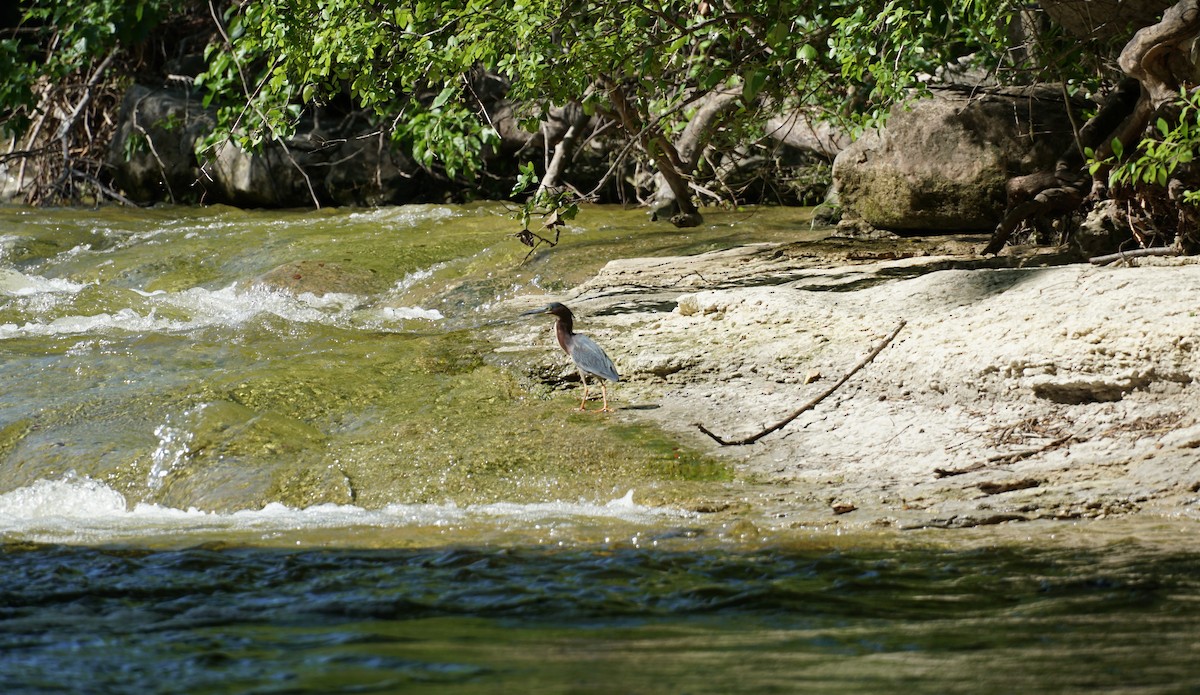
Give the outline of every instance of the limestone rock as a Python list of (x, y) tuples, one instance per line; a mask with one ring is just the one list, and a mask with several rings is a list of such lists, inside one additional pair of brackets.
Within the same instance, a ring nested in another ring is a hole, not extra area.
[(1123, 214), (1117, 201), (1109, 199), (1101, 201), (1090, 211), (1078, 230), (1072, 235), (1071, 242), (1079, 251), (1079, 255), (1085, 258), (1113, 253), (1119, 250), (1122, 243), (1128, 240), (1128, 228), (1123, 222)]
[(112, 169), (115, 183), (131, 199), (141, 202), (187, 202), (200, 200), (205, 188), (196, 184), (203, 179), (194, 150), (196, 142), (212, 129), (215, 122), (211, 112), (203, 108), (199, 99), (185, 91), (173, 89), (153, 89), (135, 84), (125, 94), (119, 114), (119, 123), (107, 156), (107, 163)]
[(367, 295), (381, 290), (381, 281), (375, 273), (367, 269), (359, 268), (336, 262), (310, 260), (285, 263), (255, 278), (253, 284), (264, 286), (298, 295), (307, 292), (319, 297), (329, 293), (339, 293)]
[(995, 90), (983, 93), (946, 89), (936, 90), (934, 97), (916, 102), (909, 110), (896, 110), (883, 130), (868, 133), (840, 153), (834, 163), (833, 178), (847, 219), (859, 219), (876, 228), (897, 231), (980, 231), (993, 229), (1005, 207), (1005, 182), (1011, 177), (1051, 167), (1071, 139), (1071, 123), (1057, 88), (1043, 88), (1034, 90)]

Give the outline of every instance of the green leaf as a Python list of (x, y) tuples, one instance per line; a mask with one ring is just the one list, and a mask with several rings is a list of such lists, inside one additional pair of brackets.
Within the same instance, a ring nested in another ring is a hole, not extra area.
[(728, 79), (728, 75), (724, 70), (718, 69), (713, 69), (707, 73), (701, 83), (702, 90), (710, 90), (723, 83)]
[(436, 97), (431, 105), (431, 110), (436, 110), (441, 108), (452, 98), (457, 94), (457, 89), (453, 86), (446, 86)]
[(788, 36), (791, 29), (790, 22), (778, 22), (771, 27), (766, 36), (766, 41), (770, 46), (775, 47), (779, 46)]
[(1157, 119), (1157, 127), (1161, 134), (1165, 137), (1169, 136), (1170, 132), (1170, 129), (1165, 119), (1161, 117)]
[(1123, 151), (1124, 147), (1122, 143), (1118, 138), (1114, 138), (1111, 142), (1111, 148), (1115, 156), (1119, 159), (1123, 156)]
[(757, 69), (752, 71), (744, 77), (743, 84), (743, 99), (748, 103), (754, 102), (766, 83), (767, 75), (766, 71), (761, 69)]

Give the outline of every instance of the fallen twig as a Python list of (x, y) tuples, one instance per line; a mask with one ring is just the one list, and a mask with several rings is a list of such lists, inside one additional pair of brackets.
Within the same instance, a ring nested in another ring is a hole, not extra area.
[(1141, 257), (1156, 256), (1177, 256), (1182, 255), (1182, 251), (1176, 247), (1151, 247), (1093, 257), (1089, 259), (1089, 262), (1096, 265), (1104, 265), (1121, 260)]
[(708, 429), (700, 423), (695, 423), (698, 429), (718, 443), (724, 446), (752, 444), (768, 434), (780, 430), (799, 416), (814, 407), (844, 384), (858, 371), (868, 364), (886, 347), (890, 344), (906, 324), (906, 320), (901, 320), (894, 330), (865, 357), (851, 369), (842, 376), (838, 381), (783, 420), (749, 437), (743, 439), (730, 441), (725, 440)]
[(988, 458), (988, 463), (1013, 463), (1056, 448), (1075, 439), (1075, 435), (1071, 434), (1056, 439), (1043, 446), (1035, 448), (1011, 453), (994, 455)]
[(936, 478), (951, 477), (961, 475), (980, 470), (985, 468), (985, 464), (977, 462), (963, 468), (957, 469), (953, 469), (935, 468), (933, 472)]
[(1021, 480), (1003, 483), (989, 482), (980, 483), (978, 487), (984, 494), (989, 495), (1001, 494), (1007, 492), (1039, 487), (1043, 481), (1031, 478), (1027, 478)]

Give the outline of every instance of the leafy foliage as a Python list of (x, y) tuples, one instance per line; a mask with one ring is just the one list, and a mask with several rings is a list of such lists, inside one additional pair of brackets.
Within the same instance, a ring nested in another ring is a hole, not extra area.
[(1200, 243), (1197, 223), (1200, 219), (1200, 174), (1196, 167), (1197, 155), (1200, 151), (1200, 88), (1189, 88), (1185, 86), (1174, 103), (1160, 109), (1160, 114), (1135, 147), (1126, 148), (1116, 137), (1109, 144), (1110, 155), (1104, 156), (1090, 149), (1085, 150), (1089, 171), (1094, 177), (1107, 171), (1107, 180), (1115, 200), (1127, 201), (1126, 210), (1127, 224), (1136, 241), (1144, 247), (1152, 243), (1181, 243), (1193, 247)]
[(2, 124), (10, 134), (20, 133), (28, 127), (37, 113), (42, 94), (39, 86), (58, 84), (121, 44), (132, 44), (144, 40), (163, 15), (169, 3), (164, 0), (63, 0), (59, 1), (35, 0), (23, 12), (23, 26), (30, 31), (24, 38), (13, 37), (0, 40), (0, 74), (6, 75), (0, 82), (0, 111), (7, 115)]
[[(1023, 5), (1012, 0), (789, 0), (781, 3), (764, 0), (638, 0), (613, 4), (578, 0), (412, 0), (402, 3), (365, 3), (360, 0), (258, 0), (213, 4), (215, 39), (206, 50), (207, 69), (198, 79), (206, 104), (217, 109), (218, 128), (198, 149), (205, 156), (226, 140), (250, 151), (291, 135), (314, 106), (337, 104), (373, 110), (376, 126), (425, 168), (466, 183), (485, 175), (484, 162), (498, 144), (497, 126), (490, 119), (501, 99), (520, 105), (519, 120), (532, 131), (553, 107), (573, 102), (621, 128), (631, 144), (619, 153), (660, 163), (677, 158), (672, 145), (695, 116), (707, 94), (735, 90), (741, 98), (706, 137), (716, 150), (760, 138), (767, 112), (802, 106), (857, 129), (880, 123), (892, 107), (920, 92), (932, 75), (950, 63), (980, 67), (1000, 79), (1024, 79), (1031, 63), (1011, 47), (1010, 25)], [(39, 116), (47, 85), (68, 75), (86, 75), (102, 56), (146, 40), (171, 6), (163, 0), (29, 0), (26, 20), (38, 39), (0, 39), (0, 101), (8, 128), (20, 132)], [(560, 190), (531, 201), (522, 212), (526, 224), (535, 214), (560, 223), (580, 197)], [(530, 163), (520, 171), (514, 197), (533, 187), (538, 167)], [(1039, 39), (1039, 51), (1060, 44)], [(696, 167), (715, 167), (701, 157)]]
[(229, 9), (225, 41), (209, 48), (210, 67), (203, 79), (211, 101), (226, 104), (221, 122), (227, 134), (240, 134), (239, 144), (254, 147), (267, 137), (285, 135), (295, 126), (296, 114), (285, 105), (333, 99), (342, 94), (394, 121), (393, 136), (424, 164), (440, 162), (448, 174), (473, 175), (494, 133), (485, 116), (487, 98), (475, 92), (481, 69), (492, 70), (505, 80), (505, 97), (527, 107), (522, 119), (532, 125), (551, 105), (579, 101), (589, 113), (613, 111), (611, 89), (619, 88), (635, 113), (629, 136), (676, 133), (686, 124), (690, 108), (705, 92), (732, 86), (742, 89), (743, 115), (760, 104), (813, 103), (845, 118), (872, 118), (885, 111), (940, 62), (998, 40), (1010, 5), (1003, 0), (922, 3), (732, 0), (718, 5), (693, 0), (599, 3), (570, 0), (421, 0), (388, 7), (353, 0), (261, 0)]
[[(1113, 165), (1109, 175), (1110, 186), (1119, 187), (1157, 186), (1164, 189), (1182, 170), (1193, 162), (1200, 148), (1200, 91), (1183, 89), (1175, 106), (1179, 118), (1170, 123), (1164, 116), (1157, 117), (1153, 132), (1141, 140), (1136, 152), (1127, 157), (1118, 139), (1112, 142), (1113, 157), (1102, 161), (1093, 161), (1090, 168), (1094, 174), (1103, 164)], [(1196, 182), (1193, 174), (1191, 189), (1183, 193), (1183, 200), (1194, 204), (1200, 202), (1200, 191), (1194, 188)]]

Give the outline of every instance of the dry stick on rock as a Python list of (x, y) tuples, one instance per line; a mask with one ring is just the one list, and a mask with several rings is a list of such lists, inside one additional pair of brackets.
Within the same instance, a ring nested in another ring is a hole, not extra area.
[(848, 381), (853, 375), (869, 363), (891, 343), (906, 324), (906, 320), (902, 320), (892, 332), (856, 365), (842, 376), (836, 383), (814, 398), (783, 420), (749, 437), (738, 440), (728, 441), (715, 434), (700, 423), (694, 423), (699, 430), (723, 446), (743, 445), (752, 444), (768, 434), (780, 430), (802, 414), (810, 410)]
[(1179, 256), (1183, 255), (1181, 249), (1174, 247), (1150, 247), (1152, 248), (1137, 249), (1128, 251), (1124, 251), (1090, 258), (1089, 263), (1097, 265), (1105, 265), (1113, 262), (1141, 257), (1162, 256)]
[(988, 463), (1013, 463), (1054, 449), (1071, 442), (1076, 439), (1076, 434), (1070, 434), (1058, 438), (1040, 447), (1004, 454), (998, 454), (988, 458)]

